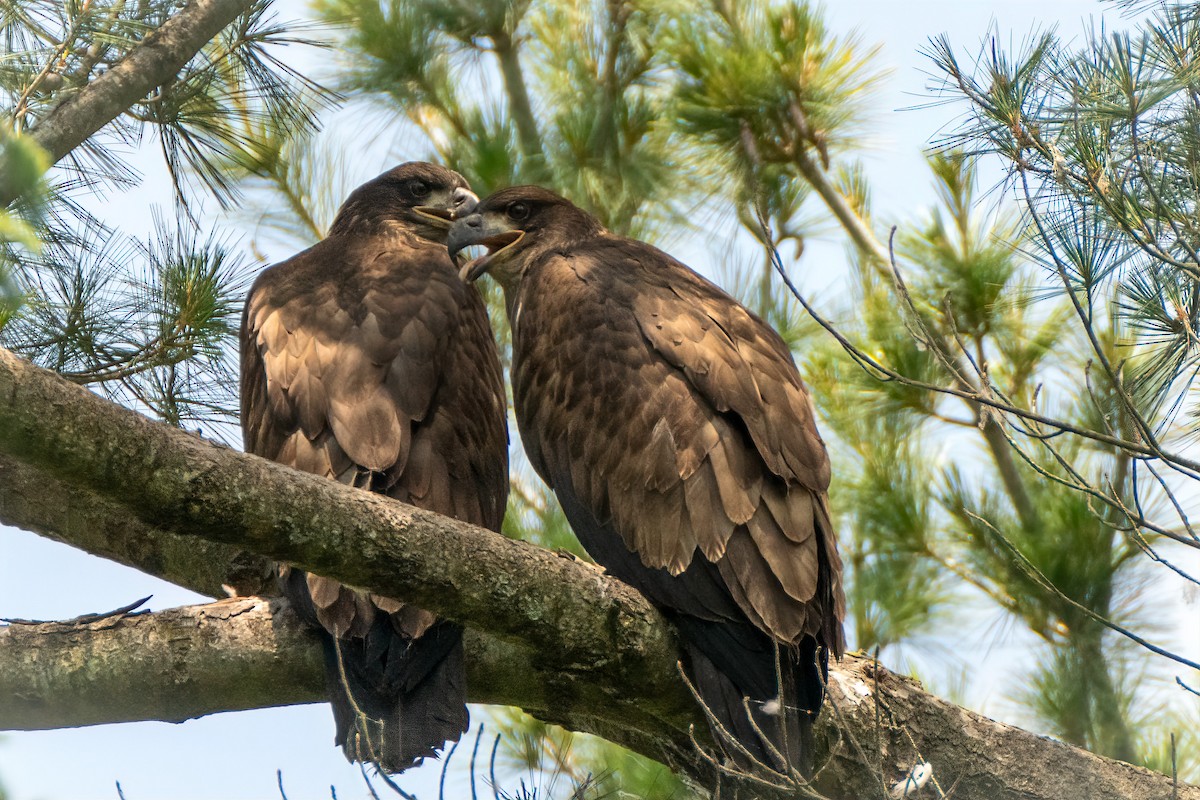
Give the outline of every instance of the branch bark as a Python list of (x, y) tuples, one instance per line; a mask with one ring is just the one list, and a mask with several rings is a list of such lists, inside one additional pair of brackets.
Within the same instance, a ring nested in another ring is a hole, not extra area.
[[(174, 541), (223, 543), (222, 558), (236, 560), (238, 546), (427, 606), (467, 624), (472, 700), (520, 705), (546, 719), (613, 739), (708, 782), (713, 776), (691, 746), (687, 730), (700, 720), (678, 678), (673, 633), (638, 594), (593, 568), (491, 533), (214, 445), (139, 416), (0, 350), (0, 517), (136, 563), (143, 559), (159, 575), (191, 575), (194, 588), (213, 586), (213, 575), (185, 558), (155, 560), (154, 553)], [(252, 598), (79, 625), (61, 623), (0, 629), (0, 698), (0, 728), (48, 727), (137, 718), (178, 719), (222, 710), (308, 702), (321, 692), (316, 645), (300, 630), (282, 603)], [(880, 797), (918, 761), (931, 761), (943, 788), (959, 798), (1172, 798), (1170, 779), (1005, 726), (933, 698), (913, 683), (862, 659), (848, 658), (832, 673), (829, 706), (818, 727), (826, 762), (817, 785), (828, 797)], [(1200, 790), (1180, 786), (1177, 798), (1200, 800)], [(42, 475), (41, 504), (27, 493)], [(69, 512), (56, 501), (79, 497)], [(114, 532), (116, 544), (106, 544), (101, 531)], [(47, 488), (65, 493), (45, 502)], [(138, 698), (120, 686), (139, 685)]]
[[(213, 712), (318, 701), (322, 696), (321, 650), (281, 599), (239, 598), (207, 605), (78, 624), (14, 625), (0, 630), (0, 696), (13, 699), (0, 707), (0, 729), (31, 730), (135, 720), (178, 721)], [(916, 681), (892, 674), (868, 659), (850, 656), (832, 673), (828, 711), (818, 727), (824, 764), (817, 785), (830, 798), (879, 798), (915, 764), (930, 761), (943, 792), (965, 800), (1071, 800), (1094, 797), (1109, 800), (1200, 800), (1200, 790), (1181, 785), (1176, 795), (1168, 778), (1006, 726), (944, 702), (922, 691)], [(473, 703), (515, 703), (544, 709), (547, 697), (528, 676), (534, 653), (468, 631), (468, 683)], [(584, 719), (589, 699), (573, 697), (568, 718)]]
[[(53, 164), (57, 162), (155, 88), (173, 78), (211, 39), (252, 5), (252, 0), (190, 0), (182, 10), (153, 31), (107, 72), (91, 81), (81, 91), (52, 110), (27, 132), (49, 154)], [(0, 192), (0, 208), (17, 199)]]
[(226, 596), (226, 585), (242, 596), (275, 592), (274, 565), (269, 559), (226, 545), (171, 533), (144, 523), (120, 502), (56, 478), (0, 452), (0, 521), (131, 567), (213, 598)]

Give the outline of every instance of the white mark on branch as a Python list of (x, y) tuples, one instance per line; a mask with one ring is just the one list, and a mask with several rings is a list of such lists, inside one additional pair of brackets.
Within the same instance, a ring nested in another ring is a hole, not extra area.
[(914, 794), (928, 783), (933, 774), (933, 767), (927, 762), (921, 762), (914, 766), (907, 776), (892, 787), (889, 794), (891, 800), (902, 800)]

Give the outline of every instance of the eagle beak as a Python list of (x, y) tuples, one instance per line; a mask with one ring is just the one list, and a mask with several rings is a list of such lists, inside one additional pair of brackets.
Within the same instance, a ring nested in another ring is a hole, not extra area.
[(464, 187), (458, 187), (448, 196), (442, 196), (446, 198), (439, 204), (435, 205), (417, 206), (414, 210), (424, 217), (435, 223), (437, 227), (448, 229), (455, 220), (473, 212), (479, 201), (478, 196)]
[(479, 202), (478, 196), (464, 187), (457, 187), (452, 196), (453, 209), (452, 212), (452, 218), (457, 220), (473, 213)]
[(478, 245), (488, 248), (486, 254), (471, 260), (461, 266), (460, 275), (466, 282), (473, 282), (487, 271), (496, 255), (522, 239), (525, 232), (515, 229), (510, 229), (488, 219), (479, 213), (473, 213), (456, 220), (451, 228), (448, 240), (448, 247), (451, 260), (458, 265), (458, 254), (465, 248)]

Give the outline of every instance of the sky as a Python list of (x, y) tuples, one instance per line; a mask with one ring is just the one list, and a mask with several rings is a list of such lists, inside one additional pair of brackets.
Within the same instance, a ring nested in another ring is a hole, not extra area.
[[(180, 724), (138, 723), (49, 732), (0, 734), (0, 780), (13, 800), (85, 800), (118, 798), (116, 781), (128, 800), (211, 798), (279, 798), (276, 770), (280, 770), (288, 799), (329, 798), (333, 785), (339, 798), (368, 797), (360, 775), (332, 744), (333, 724), (327, 706), (318, 705), (219, 715)], [(902, 217), (934, 201), (922, 151), (957, 114), (953, 107), (929, 106), (929, 62), (918, 53), (930, 36), (945, 33), (965, 54), (973, 54), (992, 24), (1000, 33), (1000, 45), (1021, 41), (1032, 28), (1058, 24), (1063, 35), (1078, 36), (1102, 13), (1115, 28), (1124, 25), (1110, 5), (1083, 0), (1007, 0), (1003, 4), (970, 0), (861, 0), (838, 3), (826, 9), (831, 29), (841, 32), (856, 30), (865, 42), (880, 44), (877, 66), (891, 70), (875, 105), (880, 110), (869, 132), (870, 149), (864, 159), (878, 217)], [(203, 601), (201, 596), (22, 531), (0, 527), (0, 617), (58, 619), (115, 608), (148, 594), (155, 609)], [(151, 202), (170, 203), (163, 175), (153, 164), (157, 149), (145, 149), (145, 183), (117, 205), (127, 219)], [(843, 243), (834, 237), (809, 244), (802, 266), (820, 283), (822, 270), (839, 271), (844, 263)], [(365, 178), (409, 157), (401, 148), (367, 148), (353, 168)], [(1004, 705), (995, 701), (1005, 670), (986, 666), (996, 681), (978, 681), (971, 703), (1003, 717)], [(403, 785), (423, 800), (437, 796), (438, 764), (404, 776)], [(1184, 648), (1194, 654), (1200, 646), (1195, 598), (1178, 604)], [(1001, 661), (1019, 656), (995, 643), (995, 626), (981, 625), (963, 645), (992, 653)], [(284, 19), (304, 14), (299, 2), (280, 8)]]

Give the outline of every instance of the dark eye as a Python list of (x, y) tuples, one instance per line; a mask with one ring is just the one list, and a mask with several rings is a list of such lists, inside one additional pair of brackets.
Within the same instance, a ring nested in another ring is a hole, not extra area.
[(422, 180), (418, 179), (414, 179), (409, 184), (409, 189), (412, 195), (419, 198), (424, 197), (430, 194), (431, 188), (429, 184)]
[(516, 221), (520, 221), (525, 219), (529, 216), (530, 210), (527, 204), (518, 201), (508, 205), (506, 212), (509, 218)]

